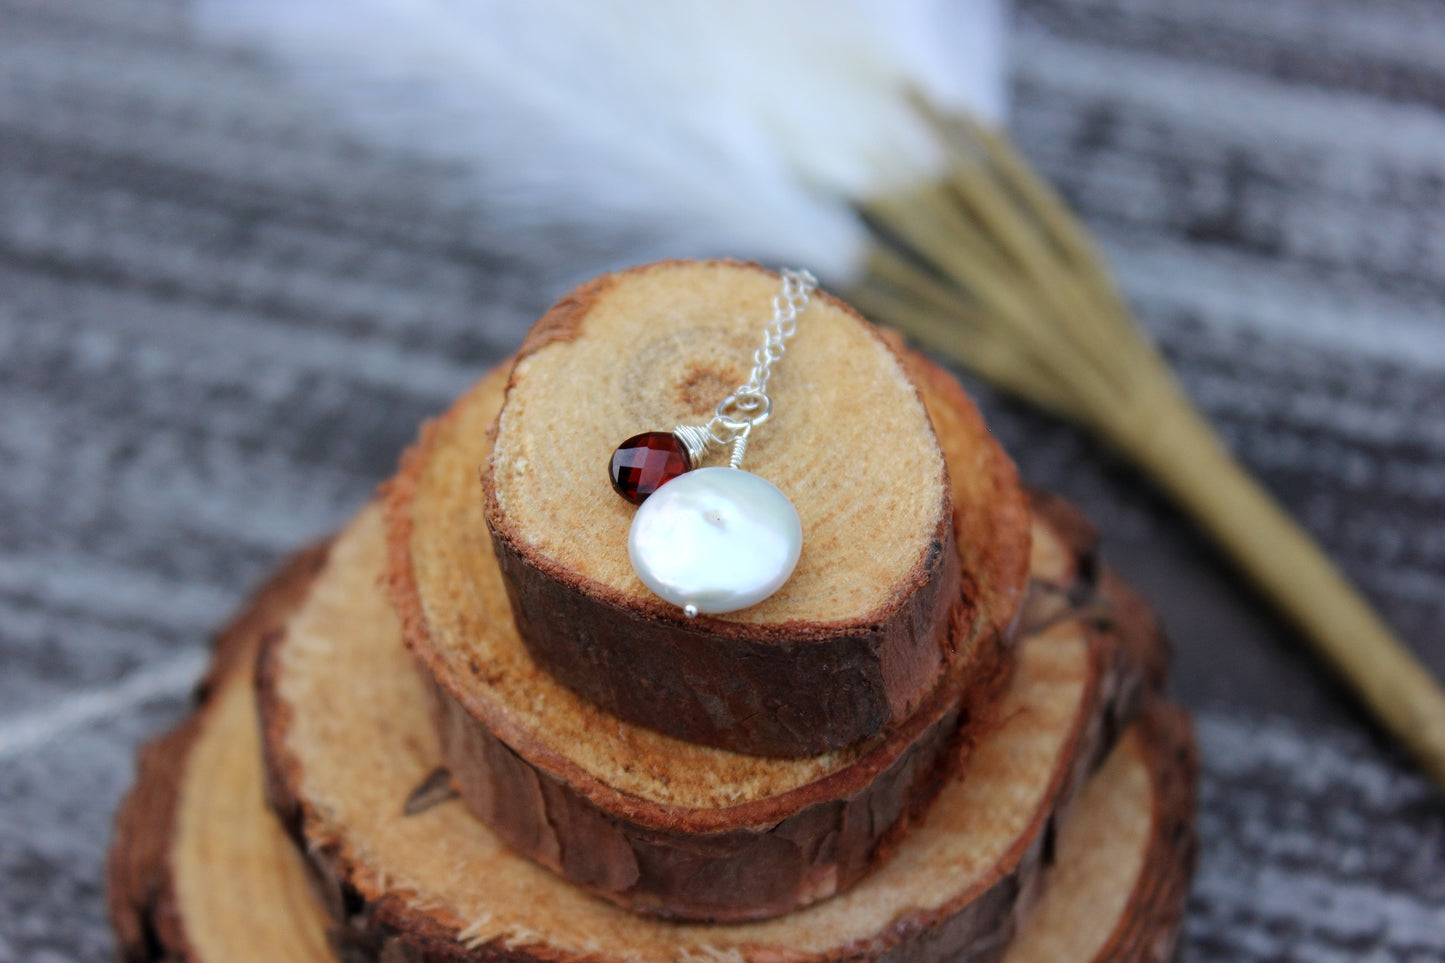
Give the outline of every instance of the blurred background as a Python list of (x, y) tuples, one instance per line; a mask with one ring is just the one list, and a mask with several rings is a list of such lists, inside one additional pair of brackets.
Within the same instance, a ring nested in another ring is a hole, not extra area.
[[(511, 350), (549, 302), (595, 271), (682, 249), (768, 258), (779, 253), (741, 233), (679, 232), (676, 223), (527, 194), (523, 217), (461, 137), (433, 150), (437, 127), (387, 135), (302, 59), (232, 17), (237, 4), (169, 0), (0, 0), (0, 961), (98, 961), (112, 957), (100, 874), (114, 806), (132, 778), (135, 746), (182, 717), (211, 632), (286, 552), (333, 529), (370, 497), (420, 423)], [(1335, 557), (1439, 676), (1445, 665), (1445, 8), (1434, 0), (1018, 0), (985, 47), (959, 49), (986, 104), (1095, 231), (1139, 315), (1233, 449)], [(1078, 431), (970, 382), (993, 427), (1030, 481), (1066, 494), (1099, 522), (1109, 559), (1157, 603), (1176, 643), (1176, 694), (1195, 710), (1204, 754), (1201, 866), (1187, 918), (1184, 961), (1421, 961), (1445, 958), (1445, 811), (1440, 794), (1377, 732), (1220, 559), (1140, 477)]]

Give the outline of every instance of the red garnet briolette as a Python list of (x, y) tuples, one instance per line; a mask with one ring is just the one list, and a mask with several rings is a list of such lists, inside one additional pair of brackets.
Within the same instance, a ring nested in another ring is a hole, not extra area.
[(636, 435), (622, 442), (611, 457), (609, 469), (612, 486), (627, 501), (639, 505), (663, 484), (690, 470), (693, 466), (681, 441), (669, 432), (651, 431)]

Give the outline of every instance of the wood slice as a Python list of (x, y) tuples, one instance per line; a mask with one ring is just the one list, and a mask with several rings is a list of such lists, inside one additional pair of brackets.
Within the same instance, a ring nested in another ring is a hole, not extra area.
[[(409, 667), (399, 628), (375, 586), (385, 555), (381, 526), (370, 512), (340, 537), (308, 603), (267, 650), (259, 690), (268, 773), (278, 812), (330, 876), (357, 890), (364, 902), (383, 895), (375, 880), (406, 879), (423, 903), (457, 906), (464, 921), (486, 923), (470, 933), (480, 945), (506, 936), (508, 925), (544, 932), (581, 954), (592, 925), (643, 926), (635, 915), (588, 917), (598, 904), (579, 889), (555, 890), (540, 867), (514, 858), (516, 849), (549, 866), (558, 848), (633, 867), (626, 890), (592, 889), (616, 903), (679, 914), (711, 905), (730, 918), (834, 892), (838, 876), (812, 873), (851, 839), (848, 818), (887, 818), (890, 799), (859, 808), (850, 797), (888, 783), (888, 769), (846, 754), (803, 761), (767, 760), (684, 743), (613, 719), (539, 672), (526, 676), (530, 700), (510, 703), (519, 743), (496, 747), (504, 778), (456, 780), (464, 793), (473, 782), (503, 798), (472, 800), (502, 831), (481, 848), (469, 849), (481, 824), (400, 818), (396, 787), (423, 784), (443, 756), (425, 708), (430, 688)], [(990, 724), (957, 749), (965, 773), (942, 786), (942, 797), (897, 846), (900, 853), (919, 837), (929, 841), (915, 852), (984, 874), (957, 879), (948, 906), (936, 903), (942, 884), (934, 871), (916, 874), (898, 868), (898, 858), (874, 860), (871, 874), (834, 899), (768, 922), (691, 930), (715, 948), (756, 946), (826, 956), (839, 944), (886, 947), (932, 926), (931, 919), (969, 919), (970, 940), (1012, 925), (1013, 901), (1042, 865), (1041, 835), (1084, 780), (1137, 701), (1141, 664), (1154, 656), (1122, 650), (1123, 633), (1092, 628), (1075, 619), (1022, 642), (1017, 670)], [(496, 916), (494, 893), (471, 888), (478, 877), (516, 895), (516, 916)], [(560, 901), (570, 893), (560, 920), (529, 922), (538, 900)], [(398, 931), (398, 940), (420, 939), (437, 921), (417, 918)], [(478, 666), (485, 674), (512, 675), (519, 667), (499, 661)], [(780, 788), (773, 795), (730, 801), (767, 783)], [(740, 862), (730, 865), (712, 847), (725, 844)], [(675, 948), (658, 945), (650, 958), (674, 958)], [(785, 924), (798, 918), (817, 921), (799, 931)], [(799, 817), (777, 819), (782, 802)]]
[[(999, 627), (971, 622), (952, 628), (958, 641), (949, 676), (916, 711), (871, 741), (806, 759), (764, 759), (689, 745), (618, 721), (539, 672), (514, 628), (503, 579), (487, 555), (480, 530), (456, 524), (448, 492), (425, 487), (423, 466), (436, 465), (435, 478), (453, 475), (463, 439), (480, 435), (500, 403), (500, 380), (488, 378), (452, 414), (430, 427), (391, 489), (393, 577), (411, 570), (407, 517), (437, 510), (457, 544), (470, 537), (472, 549), (453, 558), (451, 584), (465, 576), (467, 592), (437, 598), (425, 617), (410, 590), (398, 591), (408, 639), (426, 667), (428, 695), (446, 759), (470, 808), (516, 848), (578, 883), (633, 909), (681, 919), (739, 920), (777, 915), (845, 889), (865, 874), (882, 839), (926, 804), (940, 784), (935, 772), (960, 724), (981, 725), (1008, 668)], [(979, 455), (970, 433), (957, 427), (973, 410), (951, 376), (907, 354), (937, 423), (957, 479), (972, 477)], [(470, 643), (464, 675), (428, 659), (429, 626), (451, 619)], [(1088, 565), (1059, 548), (1053, 576), (1061, 585)], [(1073, 539), (1073, 517), (1049, 506), (1062, 521), (1061, 533)]]
[(1199, 849), (1194, 820), (1198, 759), (1189, 718), (1183, 710), (1154, 699), (1086, 787), (1057, 833), (1055, 860), (1038, 903), (1006, 955), (1006, 963), (1052, 963), (1076, 958), (1125, 962), (1174, 960), (1189, 884)]
[[(427, 849), (455, 848), (444, 886), (463, 895), (466, 909), (438, 900), (437, 885), (371, 873), (371, 899), (333, 875), (308, 877), (308, 867), (264, 802), (249, 657), (280, 613), (306, 591), (315, 557), (296, 563), (222, 639), (218, 659), (194, 716), (144, 750), (137, 784), (122, 805), (108, 871), (109, 902), (121, 958), (131, 963), (356, 963), (363, 961), (581, 961), (576, 939), (560, 943), (549, 936), (548, 916), (562, 918), (580, 904), (594, 935), (584, 942), (588, 961), (666, 958), (637, 952), (640, 944), (681, 952), (717, 929), (634, 919), (606, 904), (578, 898), (567, 884), (540, 873), (504, 849), (448, 802), (409, 818), (437, 839)], [(1054, 858), (1045, 889), (1004, 958), (1009, 963), (1161, 963), (1171, 957), (1193, 859), (1194, 746), (1183, 714), (1155, 703), (1128, 733), (1080, 795), (1050, 845)], [(889, 960), (918, 959), (998, 959), (998, 943), (963, 946), (934, 924), (912, 938), (895, 940)], [(952, 865), (933, 866), (941, 878), (981, 878), (991, 854), (979, 851)], [(914, 872), (929, 872), (928, 835), (904, 843), (897, 860), (913, 860)], [(401, 782), (392, 786), (387, 814), (398, 821), (409, 789)], [(722, 957), (739, 961), (773, 959), (763, 948), (748, 948)], [(813, 909), (791, 923), (801, 936), (816, 930)], [(507, 914), (528, 897), (535, 911), (530, 919), (513, 919)], [(519, 875), (534, 884), (518, 894), (508, 884)], [(425, 726), (413, 751), (426, 755)], [(434, 757), (417, 759), (413, 772), (424, 769)], [(958, 802), (979, 813), (980, 800)], [(501, 916), (500, 928), (481, 922)], [(855, 958), (878, 958), (881, 948)]]
[[(1073, 616), (1097, 595), (1099, 571), (1098, 534), (1092, 523), (1067, 501), (1054, 494), (1028, 488), (1027, 493), (1036, 532), (1039, 520), (1045, 520), (1052, 538), (1034, 538), (1031, 543), (1030, 576), (1021, 629), (1036, 629), (1059, 619)], [(1146, 609), (1132, 614), (1143, 618), (1158, 631)]]
[[(907, 717), (937, 688), (960, 641), (953, 627), (1003, 628), (1017, 609), (1027, 567), (1027, 517), (1013, 468), (957, 385), (947, 388), (953, 453), (947, 464), (913, 375), (917, 361), (837, 300), (817, 294), (772, 378), (773, 416), (751, 439), (745, 465), (786, 492), (800, 512), (804, 549), (795, 574), (775, 596), (740, 612), (691, 620), (647, 590), (632, 570), (625, 543), (635, 509), (612, 492), (606, 469), (614, 447), (635, 433), (708, 420), (716, 403), (744, 380), (780, 281), (759, 267), (728, 262), (667, 262), (600, 278), (580, 288), (543, 317), (521, 348), (501, 414), (474, 394), (466, 397), (409, 460), (404, 491), (417, 499), (395, 505), (398, 605), (417, 614), (411, 644), (445, 685), (473, 649), (470, 564), (483, 523), (489, 529), (519, 633), (537, 663), (582, 695), (620, 718), (693, 742), (767, 756), (808, 756), (856, 743)], [(475, 486), (476, 472), (485, 464), (485, 504)]]
[[(238, 615), (217, 635), (211, 666), (196, 691), (197, 711), (170, 732), (144, 747), (139, 756), (137, 781), (117, 813), (115, 837), (106, 872), (108, 909), (122, 959), (131, 963), (156, 960), (231, 960), (234, 946), (247, 946), (261, 960), (311, 959), (301, 954), (317, 941), (294, 937), (320, 926), (321, 913), (304, 898), (298, 899), (300, 920), (278, 928), (279, 942), (267, 944), (267, 932), (237, 940), (247, 921), (224, 904), (237, 890), (294, 895), (305, 889), (305, 865), (262, 802), (259, 735), (249, 683), (260, 641), (279, 629), (304, 599), (327, 557), (327, 545), (318, 545), (297, 554), (274, 573)], [(178, 845), (182, 826), (194, 845)], [(183, 890), (192, 897), (183, 911), (178, 895)]]

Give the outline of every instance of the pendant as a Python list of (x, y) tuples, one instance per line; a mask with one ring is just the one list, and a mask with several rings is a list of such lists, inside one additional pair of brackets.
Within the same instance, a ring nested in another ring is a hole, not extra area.
[[(798, 513), (786, 495), (765, 479), (740, 469), (751, 431), (769, 419), (773, 404), (767, 390), (772, 365), (780, 359), (818, 282), (808, 271), (782, 271), (782, 289), (773, 299), (773, 317), (765, 328), (763, 345), (755, 351), (749, 379), (716, 405), (713, 417), (703, 424), (682, 424), (670, 432), (648, 431), (626, 439), (613, 453), (609, 467), (610, 480), (620, 496), (638, 507), (628, 535), (629, 559), (640, 580), (659, 597), (681, 607), (687, 617), (736, 611), (757, 604), (775, 593), (790, 577), (801, 554), (802, 534)], [(729, 467), (699, 468), (714, 446), (730, 447)]]
[(801, 555), (802, 528), (796, 508), (782, 491), (762, 477), (734, 467), (709, 467), (684, 472), (656, 488), (639, 507), (629, 530), (628, 549), (631, 564), (642, 582), (661, 598), (683, 608), (689, 618), (701, 613), (722, 614), (753, 606), (775, 593), (789, 579)]
[(641, 505), (663, 484), (676, 478), (694, 467), (692, 459), (682, 442), (671, 432), (649, 431), (630, 437), (615, 450), (609, 463), (609, 476), (614, 490), (627, 501), (635, 505)]

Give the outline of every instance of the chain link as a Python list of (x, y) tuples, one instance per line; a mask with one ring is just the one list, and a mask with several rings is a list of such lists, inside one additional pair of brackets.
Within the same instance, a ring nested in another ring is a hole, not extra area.
[(705, 427), (710, 439), (720, 445), (735, 444), (734, 462), (741, 461), (741, 449), (735, 443), (745, 438), (752, 428), (766, 421), (771, 412), (772, 402), (767, 392), (772, 366), (784, 356), (787, 342), (796, 332), (798, 315), (806, 309), (818, 282), (808, 270), (782, 269), (782, 288), (772, 299), (773, 317), (764, 330), (764, 342), (754, 353), (750, 378), (716, 406), (715, 414)]

